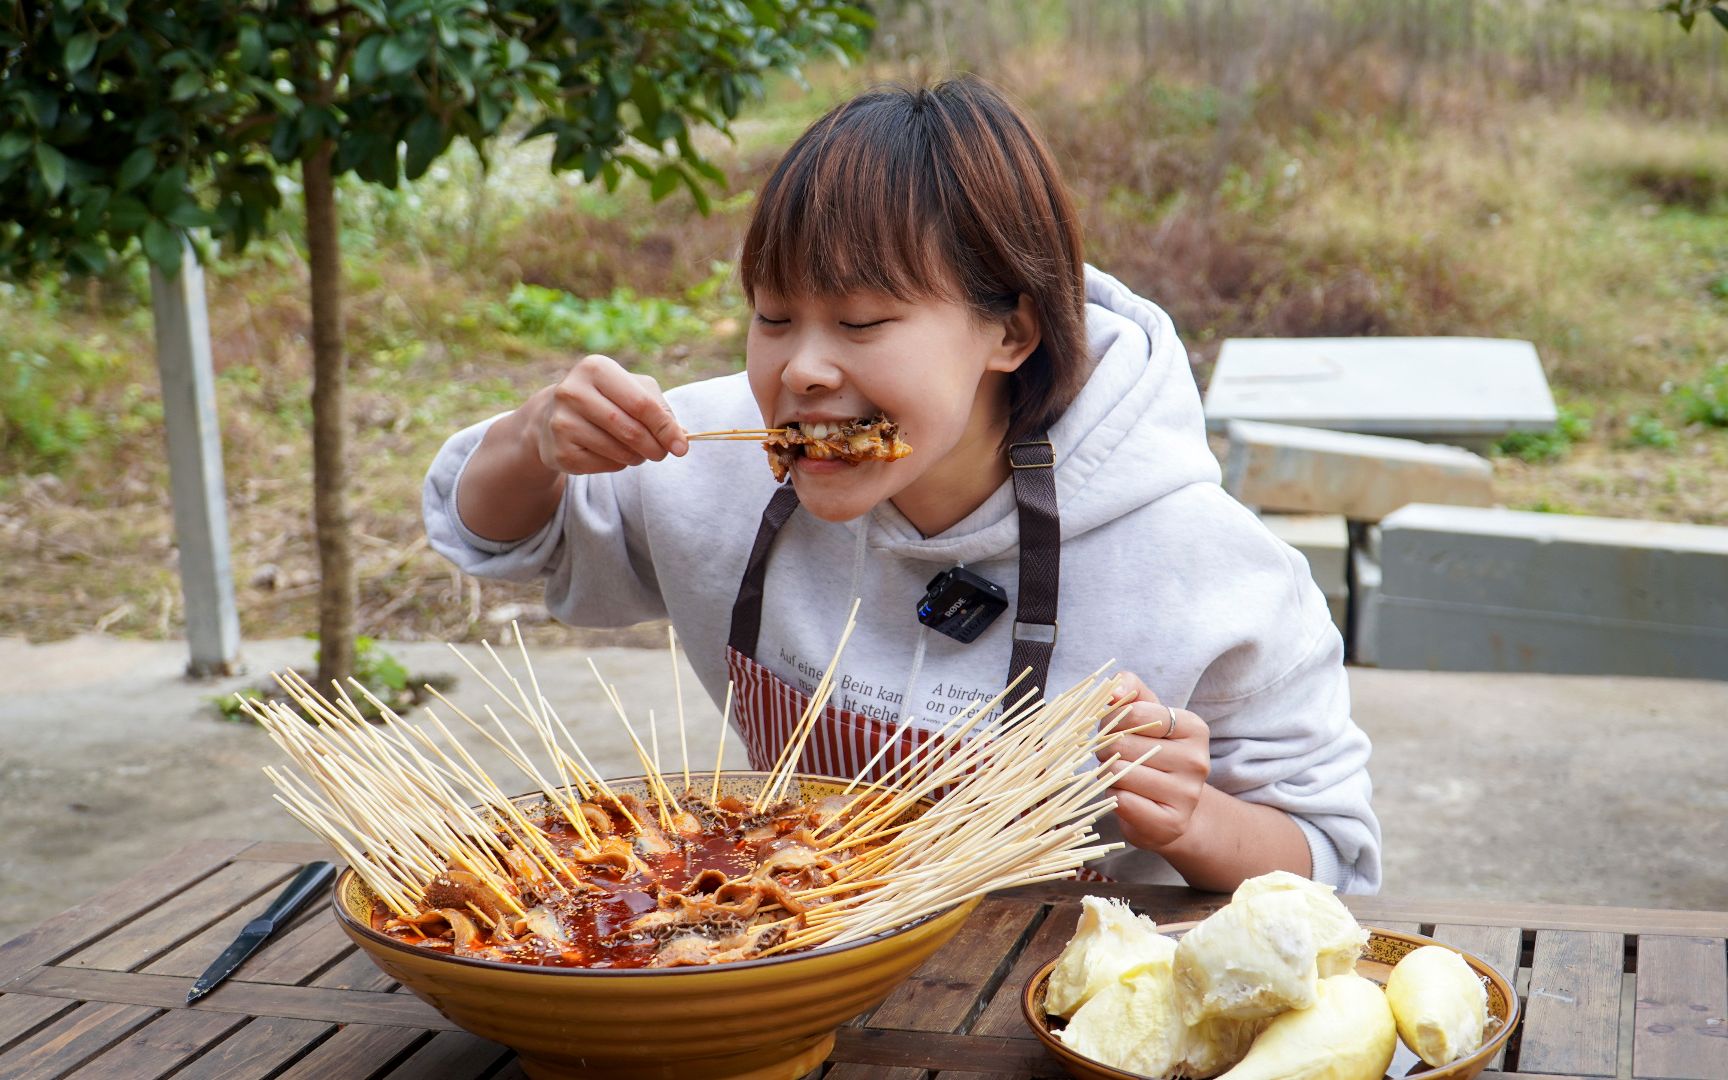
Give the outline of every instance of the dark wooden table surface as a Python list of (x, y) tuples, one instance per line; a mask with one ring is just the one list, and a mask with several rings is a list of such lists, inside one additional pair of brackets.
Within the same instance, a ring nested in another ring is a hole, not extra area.
[[(315, 905), (194, 1008), (183, 1004), (189, 984), (302, 863), (326, 854), (313, 844), (208, 841), (187, 848), (0, 947), (0, 1078), (239, 1080), (286, 1077), (326, 1080), (508, 1080), (523, 1076), (506, 1049), (463, 1033), (383, 975), (349, 944), (323, 903)], [(1728, 913), (1370, 898), (1349, 901), (1363, 923), (1419, 931), (1479, 954), (1515, 977), (1527, 1014), (1496, 1075), (1728, 1079)], [(1063, 1075), (1030, 1034), (1019, 1013), (1017, 995), (1029, 974), (1058, 953), (1073, 927), (1083, 892), (1120, 894), (1161, 923), (1203, 917), (1227, 898), (1175, 888), (1059, 883), (992, 896), (953, 940), (871, 1014), (842, 1029), (834, 1055), (820, 1074), (828, 1080), (990, 1080)]]

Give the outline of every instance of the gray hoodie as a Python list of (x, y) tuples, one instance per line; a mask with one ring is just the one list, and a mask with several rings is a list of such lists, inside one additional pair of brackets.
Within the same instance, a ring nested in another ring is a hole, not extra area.
[[(1350, 892), (1374, 892), (1379, 887), (1379, 825), (1370, 807), (1367, 736), (1352, 722), (1341, 640), (1301, 555), (1282, 543), (1221, 489), (1185, 353), (1166, 314), (1107, 275), (1087, 269), (1087, 330), (1096, 365), (1083, 390), (1052, 429), (1062, 530), (1059, 632), (1048, 682), (1061, 691), (1108, 662), (1138, 674), (1162, 701), (1200, 714), (1211, 726), (1212, 784), (1228, 793), (1290, 812), (1309, 840), (1315, 878)], [(726, 690), (725, 646), (732, 606), (759, 519), (775, 485), (761, 451), (750, 442), (702, 445), (683, 458), (570, 480), (560, 510), (537, 534), (515, 543), (491, 542), (468, 531), (456, 512), (455, 492), (462, 469), (491, 420), (454, 434), (431, 465), (423, 497), (430, 544), (469, 574), (520, 581), (544, 580), (549, 611), (570, 625), (618, 626), (669, 616), (710, 696), (720, 701)], [(960, 563), (1017, 593), (1018, 523), (1011, 483), (1006, 483), (971, 514), (940, 535), (925, 537), (888, 502), (852, 522), (830, 523), (796, 512), (779, 535), (770, 558), (757, 659), (794, 686), (811, 689), (831, 656), (853, 596), (864, 597), (858, 626), (843, 657), (833, 704), (879, 717), (932, 726), (1002, 685), (1010, 659), (1011, 610), (968, 645), (930, 631), (916, 621), (915, 608), (932, 574)], [(688, 431), (757, 426), (761, 419), (742, 374), (673, 389), (667, 399)], [(1129, 849), (1093, 865), (1118, 879), (1178, 883), (1181, 878), (1154, 853)]]

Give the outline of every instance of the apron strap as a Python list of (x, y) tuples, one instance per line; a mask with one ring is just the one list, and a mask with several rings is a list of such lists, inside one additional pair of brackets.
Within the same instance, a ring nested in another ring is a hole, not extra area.
[(1055, 449), (1044, 432), (1034, 439), (1012, 444), (1008, 453), (1019, 516), (1019, 583), (1008, 682), (1030, 667), (1030, 684), (1047, 696), (1049, 667), (1057, 634), (1057, 613), (1060, 573), (1060, 523), (1054, 479)]
[[(1055, 448), (1042, 431), (1034, 439), (1012, 444), (1008, 453), (1018, 511), (1020, 536), (1019, 587), (1007, 683), (1030, 667), (1030, 685), (1048, 693), (1048, 673), (1057, 632), (1057, 606), (1060, 572), (1060, 525), (1054, 478)], [(776, 490), (764, 511), (735, 601), (728, 644), (741, 655), (754, 658), (760, 631), (767, 562), (774, 539), (799, 504), (793, 484), (788, 480)]]
[(773, 540), (800, 503), (793, 485), (788, 479), (776, 490), (764, 511), (734, 605), (728, 644), (742, 655), (754, 658), (759, 637), (767, 562)]

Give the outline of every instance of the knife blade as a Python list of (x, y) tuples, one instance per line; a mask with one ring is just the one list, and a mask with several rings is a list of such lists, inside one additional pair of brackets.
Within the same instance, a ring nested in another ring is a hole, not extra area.
[(336, 872), (336, 867), (326, 860), (307, 864), (276, 897), (262, 915), (248, 922), (237, 937), (200, 976), (187, 993), (186, 1002), (190, 1004), (207, 994), (225, 979), (313, 896), (326, 886)]

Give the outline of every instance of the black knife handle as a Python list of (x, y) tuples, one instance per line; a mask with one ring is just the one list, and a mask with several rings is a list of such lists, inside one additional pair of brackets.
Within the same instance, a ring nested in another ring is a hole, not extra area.
[(309, 899), (326, 885), (336, 872), (335, 865), (326, 861), (318, 861), (307, 865), (274, 900), (258, 921), (266, 922), (273, 928), (281, 921), (291, 916)]

